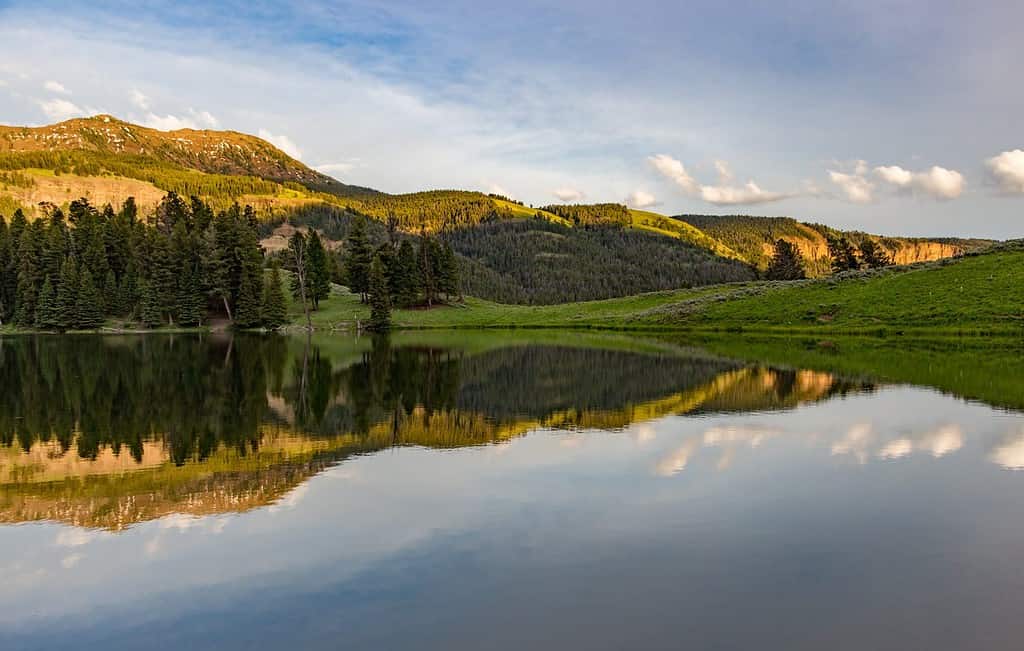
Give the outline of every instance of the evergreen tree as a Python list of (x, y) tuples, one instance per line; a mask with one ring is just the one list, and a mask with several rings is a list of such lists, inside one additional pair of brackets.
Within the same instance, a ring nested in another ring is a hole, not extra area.
[(234, 323), (237, 328), (250, 328), (259, 327), (261, 320), (261, 295), (262, 285), (259, 281), (259, 274), (245, 273), (242, 278), (238, 301), (236, 306)]
[(63, 330), (75, 328), (79, 325), (78, 302), (78, 293), (80, 289), (80, 274), (78, 268), (77, 261), (72, 257), (67, 259), (61, 267), (59, 283), (56, 292), (56, 301), (58, 312), (59, 327)]
[(141, 318), (143, 324), (150, 328), (155, 328), (160, 327), (163, 323), (163, 316), (159, 300), (153, 286), (148, 280), (142, 279), (139, 283)]
[(318, 232), (314, 229), (310, 229), (307, 239), (308, 276), (307, 277), (309, 294), (312, 301), (314, 310), (318, 310), (320, 301), (328, 299), (330, 292), (330, 274), (328, 264), (328, 256)]
[(372, 263), (372, 250), (367, 236), (365, 220), (360, 216), (354, 220), (348, 239), (344, 270), (349, 289), (354, 293), (358, 293), (365, 303), (369, 290), (369, 270)]
[(173, 325), (176, 305), (178, 296), (178, 280), (177, 276), (180, 268), (175, 262), (168, 238), (154, 228), (149, 234), (150, 250), (147, 284), (153, 303), (149, 308), (158, 310), (162, 318), (166, 318), (169, 324)]
[(795, 280), (807, 278), (802, 254), (795, 245), (783, 239), (778, 239), (775, 244), (773, 257), (765, 274), (766, 278), (770, 280)]
[(186, 327), (194, 327), (202, 324), (204, 303), (201, 295), (197, 273), (191, 264), (186, 264), (179, 279), (178, 295), (176, 305), (176, 310), (179, 324)]
[(830, 236), (827, 241), (829, 254), (831, 259), (831, 269), (835, 273), (859, 269), (860, 263), (857, 258), (856, 251), (853, 246), (845, 236), (839, 237), (834, 237)]
[(436, 276), (437, 262), (436, 246), (432, 238), (421, 234), (417, 254), (420, 276), (420, 285), (424, 292), (427, 305), (432, 306), (436, 299), (437, 293), (437, 280)]
[(391, 326), (390, 302), (387, 279), (384, 272), (384, 264), (379, 255), (373, 258), (369, 274), (369, 298), (371, 313), (367, 328), (372, 331), (381, 332), (389, 330)]
[(119, 288), (114, 271), (108, 268), (107, 272), (104, 278), (102, 293), (102, 298), (104, 302), (104, 313), (113, 316), (122, 316), (128, 311), (122, 302), (122, 295)]
[(263, 290), (262, 311), (262, 320), (265, 327), (272, 330), (282, 327), (287, 321), (287, 310), (280, 272), (280, 266), (275, 260), (271, 266), (270, 274), (266, 277)]
[(40, 293), (37, 308), (35, 314), (35, 327), (46, 330), (57, 329), (61, 328), (61, 321), (56, 300), (56, 294), (51, 281), (48, 277), (44, 282), (43, 287)]
[(6, 290), (6, 275), (9, 271), (9, 265), (11, 257), (8, 225), (5, 217), (0, 214), (0, 326), (4, 325), (12, 316), (7, 311), (13, 307), (13, 297), (9, 297)]
[(883, 247), (870, 238), (865, 238), (860, 245), (861, 256), (865, 265), (869, 268), (875, 269), (893, 265), (893, 260)]
[(446, 242), (439, 248), (438, 255), (438, 289), (445, 294), (449, 300), (453, 297), (460, 295), (459, 271), (456, 256), (450, 244)]
[(80, 282), (76, 305), (77, 327), (84, 329), (95, 329), (101, 326), (104, 321), (101, 296), (90, 271), (88, 267), (80, 272)]
[(390, 285), (395, 304), (401, 306), (406, 307), (414, 305), (418, 300), (420, 288), (420, 277), (419, 266), (416, 252), (411, 240), (404, 239), (399, 246), (397, 257), (395, 264), (395, 269), (390, 279)]

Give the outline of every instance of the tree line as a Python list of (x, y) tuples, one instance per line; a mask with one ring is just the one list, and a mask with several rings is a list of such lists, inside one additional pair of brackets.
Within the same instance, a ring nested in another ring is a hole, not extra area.
[[(865, 269), (876, 269), (894, 265), (893, 259), (886, 249), (872, 239), (864, 238), (856, 245), (844, 236), (827, 235), (829, 261), (831, 272), (836, 273)], [(771, 280), (798, 280), (807, 278), (807, 266), (804, 258), (797, 245), (782, 238), (775, 240), (772, 256), (764, 273), (765, 278)]]
[(264, 275), (264, 256), (259, 243), (257, 219), (251, 207), (235, 205), (218, 213), (196, 196), (187, 201), (173, 192), (166, 195), (152, 215), (142, 219), (131, 197), (116, 212), (109, 204), (100, 210), (84, 198), (71, 202), (66, 215), (58, 206), (44, 206), (45, 217), (29, 222), (21, 211), (16, 211), (9, 222), (0, 215), (0, 323), (12, 322), (22, 327), (51, 330), (90, 329), (99, 327), (109, 317), (156, 327), (163, 325), (191, 327), (207, 323), (211, 315), (223, 315), (239, 328), (276, 327), (285, 324), (287, 306), (277, 266)]

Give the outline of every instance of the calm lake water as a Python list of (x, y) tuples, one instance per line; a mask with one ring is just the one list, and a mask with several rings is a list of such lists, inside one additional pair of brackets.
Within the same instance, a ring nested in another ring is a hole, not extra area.
[(0, 339), (0, 648), (5, 649), (867, 649), (1020, 649), (1024, 643), (1024, 359), (1019, 348), (874, 341), (688, 340), (585, 333), (436, 333), (370, 338), (54, 337)]

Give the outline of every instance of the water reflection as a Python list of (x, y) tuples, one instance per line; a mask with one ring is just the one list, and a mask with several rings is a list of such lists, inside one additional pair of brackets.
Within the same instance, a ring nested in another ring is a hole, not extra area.
[[(482, 347), (434, 344), (414, 337), (312, 340), (269, 337), (165, 337), (47, 337), (0, 340), (0, 405), (0, 522), (51, 520), (115, 530), (170, 514), (197, 516), (262, 507), (286, 500), (310, 477), (352, 456), (398, 446), (453, 448), (505, 442), (537, 429), (575, 431), (629, 429), (639, 445), (656, 438), (652, 423), (670, 416), (761, 413), (876, 391), (878, 385), (866, 379), (848, 380), (831, 373), (742, 363), (681, 346), (637, 351), (615, 339), (604, 347), (502, 342)], [(822, 444), (836, 457), (849, 457), (863, 464), (872, 459), (896, 460), (918, 452), (938, 459), (962, 448), (967, 433), (956, 422), (896, 433), (859, 418), (839, 431), (800, 434)], [(719, 425), (678, 443), (655, 462), (653, 474), (667, 477), (681, 473), (701, 450), (713, 451), (719, 472), (729, 469), (737, 455), (793, 433), (756, 423)], [(1008, 469), (1024, 466), (1020, 434), (995, 444), (991, 459)], [(582, 445), (585, 437), (563, 438), (562, 445)]]
[(813, 649), (968, 648), (986, 630), (986, 648), (1016, 648), (1023, 632), (1014, 613), (1024, 595), (1024, 534), (1019, 499), (1024, 461), (1024, 416), (918, 387), (825, 369), (739, 361), (682, 345), (612, 336), (510, 337), (419, 333), (386, 340), (159, 337), (1, 340), (0, 517), (19, 526), (0, 526), (0, 649), (262, 648), (679, 648), (681, 630), (692, 647)]

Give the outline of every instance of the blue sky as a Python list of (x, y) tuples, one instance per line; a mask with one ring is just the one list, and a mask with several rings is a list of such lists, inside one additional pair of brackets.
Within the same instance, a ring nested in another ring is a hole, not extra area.
[(453, 187), (505, 192), (529, 203), (623, 201), (670, 214), (685, 212), (784, 215), (887, 234), (1017, 237), (1024, 234), (1024, 87), (1020, 83), (1022, 4), (999, 2), (975, 4), (894, 0), (879, 2), (582, 2), (450, 2), (428, 8), (423, 2), (92, 2), (0, 2), (0, 124), (37, 124), (102, 111), (160, 128), (191, 127), (232, 129), (262, 135), (312, 165), (348, 182), (396, 192)]

